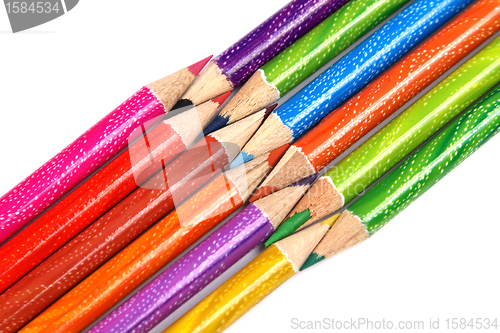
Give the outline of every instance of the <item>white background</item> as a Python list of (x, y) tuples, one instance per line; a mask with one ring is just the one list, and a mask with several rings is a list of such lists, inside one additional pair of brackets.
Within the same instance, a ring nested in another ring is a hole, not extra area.
[[(255, 0), (245, 2), (226, 0), (197, 1), (121, 0), (82, 0), (72, 11), (56, 20), (22, 33), (12, 35), (5, 11), (0, 8), (0, 113), (0, 173), (0, 194), (6, 192), (90, 127), (143, 85), (188, 65), (211, 54), (218, 54), (285, 4), (286, 0), (273, 1)], [(232, 326), (227, 332), (297, 332), (291, 326), (291, 319), (308, 320), (367, 318), (371, 320), (414, 321), (441, 318), (441, 328), (445, 327), (445, 318), (489, 318), (500, 317), (499, 220), (498, 216), (500, 148), (498, 135), (413, 204), (370, 240), (295, 276)], [(261, 251), (261, 246), (246, 257), (154, 330), (160, 332)]]

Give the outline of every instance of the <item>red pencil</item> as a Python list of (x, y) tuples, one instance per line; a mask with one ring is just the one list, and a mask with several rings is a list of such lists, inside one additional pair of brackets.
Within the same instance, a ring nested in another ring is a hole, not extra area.
[[(230, 170), (218, 176), (155, 225), (50, 307), (31, 322), (23, 329), (30, 331), (61, 333), (81, 331), (142, 283), (242, 205), (261, 180), (285, 150), (283, 146), (278, 152), (263, 155), (246, 164)], [(95, 252), (96, 256), (107, 249), (101, 247)], [(119, 237), (125, 237), (121, 231)]]
[(219, 113), (219, 108), (230, 94), (228, 93), (163, 121), (140, 140), (86, 181), (37, 220), (0, 248), (0, 292), (2, 292), (28, 272), (129, 194), (145, 181), (187, 148), (201, 134), (203, 129)]
[(154, 120), (165, 116), (193, 81), (199, 72), (211, 57), (205, 59), (142, 88), (69, 145), (0, 198), (0, 244), (8, 239), (23, 227), (27, 225), (47, 208), (75, 188), (95, 171), (112, 159), (122, 150), (127, 147), (130, 138), (136, 128), (144, 126)]
[(183, 154), (163, 170), (126, 198), (88, 228), (51, 256), (0, 296), (0, 332), (13, 332), (47, 307), (135, 238), (219, 173), (221, 169), (228, 165), (257, 129), (265, 117), (272, 109), (261, 111), (210, 134)]
[(330, 113), (314, 128), (293, 144), (263, 183), (250, 199), (251, 202), (321, 170), (351, 146), (430, 84), (489, 38), (500, 29), (500, 13), (498, 1), (485, 0), (476, 2), (423, 43), (340, 107)]

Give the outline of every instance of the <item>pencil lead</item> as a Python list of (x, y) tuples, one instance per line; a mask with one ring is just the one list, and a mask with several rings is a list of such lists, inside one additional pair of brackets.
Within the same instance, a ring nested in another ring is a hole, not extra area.
[(268, 162), (271, 167), (275, 165), (278, 161), (280, 158), (288, 148), (290, 144), (286, 144), (276, 149), (269, 153)]
[(193, 104), (190, 100), (183, 99), (181, 99), (173, 106), (172, 111), (182, 108), (190, 106), (194, 106), (194, 102)]
[(267, 119), (267, 118), (272, 112), (273, 111), (277, 108), (278, 104), (279, 103), (276, 103), (266, 108), (266, 112), (265, 115), (264, 120)]
[(231, 169), (243, 164), (249, 161), (250, 161), (255, 157), (252, 155), (248, 156), (248, 154), (244, 152), (240, 152), (236, 158), (231, 162), (230, 167)]
[[(229, 119), (230, 121), (229, 117), (224, 116), (220, 114), (219, 113), (214, 119), (207, 127), (204, 132), (205, 136), (228, 125)], [(265, 117), (264, 115), (263, 121), (264, 121), (278, 105), (277, 103), (274, 104), (266, 108)], [(231, 124), (233, 123), (232, 121)]]
[(214, 119), (207, 127), (204, 131), (205, 136), (206, 135), (211, 133), (226, 126), (228, 122), (228, 117), (220, 116), (222, 115), (217, 115)]
[(265, 243), (266, 248), (267, 247), (289, 235), (296, 231), (300, 227), (306, 222), (310, 219), (309, 209), (293, 215), (281, 224)]
[(300, 269), (300, 271), (302, 271), (312, 266), (325, 259), (325, 256), (320, 256), (316, 253), (312, 253), (305, 262)]
[(231, 94), (231, 92), (227, 92), (219, 96), (212, 99), (212, 102), (218, 104), (219, 106), (223, 104)]
[(214, 55), (210, 55), (202, 60), (195, 63), (188, 67), (189, 70), (196, 76), (198, 75), (205, 66), (211, 59), (213, 56)]
[[(250, 204), (251, 203), (261, 198), (271, 194), (281, 189), (274, 189), (267, 187), (269, 186), (265, 186), (257, 189), (254, 194), (253, 194), (249, 200)], [(291, 186), (296, 186), (308, 184), (312, 184), (318, 177), (318, 176), (319, 175), (315, 174), (313, 175), (308, 177), (304, 179), (290, 185)]]

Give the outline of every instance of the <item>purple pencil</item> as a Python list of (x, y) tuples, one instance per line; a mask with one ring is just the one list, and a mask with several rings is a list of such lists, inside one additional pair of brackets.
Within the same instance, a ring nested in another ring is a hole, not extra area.
[(294, 0), (289, 3), (210, 62), (199, 77), (188, 90), (183, 97), (184, 103), (197, 105), (231, 90), (247, 79), (260, 67), (335, 11), (349, 0)]
[(176, 262), (127, 301), (111, 313), (89, 331), (89, 333), (115, 332), (128, 333), (148, 332), (240, 259), (256, 246), (265, 240), (275, 230), (313, 182), (318, 178), (316, 174), (297, 183), (272, 194), (249, 205), (220, 228)]

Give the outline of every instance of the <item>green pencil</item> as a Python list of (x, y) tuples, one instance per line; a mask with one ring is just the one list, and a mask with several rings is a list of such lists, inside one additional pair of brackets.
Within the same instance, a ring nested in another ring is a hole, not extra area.
[(330, 230), (316, 248), (303, 266), (302, 270), (320, 261), (369, 238), (403, 210), (478, 149), (500, 130), (500, 86), (493, 91), (457, 119), (394, 170), (384, 179), (367, 192), (343, 212)]
[(434, 134), (448, 122), (458, 115), (500, 81), (500, 37), (498, 37), (487, 46), (432, 89), (416, 102), (330, 170), (313, 185), (303, 198), (291, 212), (288, 219), (280, 226), (280, 235), (272, 235), (267, 244), (276, 239), (282, 238), (295, 230), (303, 223), (302, 228), (338, 210), (362, 192), (376, 180)]
[(404, 5), (410, 0), (353, 0), (331, 15), (305, 35), (260, 68), (228, 103), (204, 132), (209, 133), (259, 110), (275, 102), (323, 66), (382, 21)]

